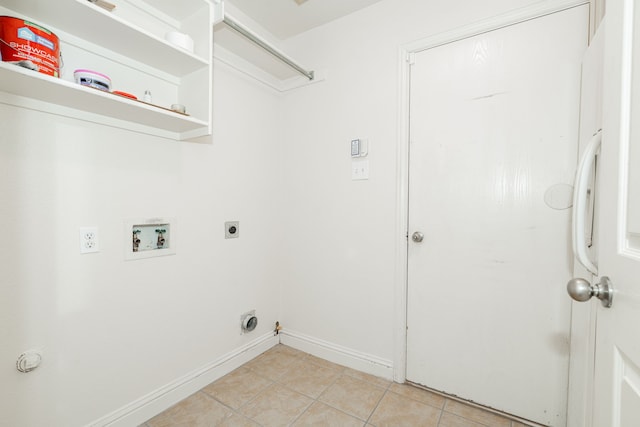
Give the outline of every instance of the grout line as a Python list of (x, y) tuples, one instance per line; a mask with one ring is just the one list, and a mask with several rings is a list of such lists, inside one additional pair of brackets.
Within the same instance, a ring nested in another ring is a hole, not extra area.
[(388, 388), (387, 388), (379, 399), (378, 401), (371, 412), (370, 413), (368, 417), (365, 421), (365, 425), (369, 424), (369, 422), (371, 418), (379, 406), (383, 399), (387, 394), (389, 392)]
[(273, 380), (272, 383), (259, 392), (254, 396), (246, 402), (239, 407), (238, 410), (244, 408), (248, 405), (256, 400), (265, 393), (269, 390), (273, 388), (277, 383)]
[[(252, 399), (250, 401), (257, 399), (257, 397), (263, 394), (268, 388), (272, 388), (276, 384), (292, 392), (308, 398), (312, 401), (303, 409), (301, 413), (292, 420), (288, 425), (292, 425), (302, 417), (311, 407), (316, 401), (312, 397), (298, 391), (294, 390), (280, 381), (294, 366), (291, 366), (275, 379), (268, 379), (273, 382), (271, 385), (263, 390), (259, 393)], [(295, 354), (294, 359), (294, 363), (301, 361), (304, 356), (303, 354)], [(273, 350), (277, 347), (273, 347), (272, 349), (268, 350), (274, 353), (281, 353), (281, 350)], [(251, 370), (257, 375), (262, 376), (256, 371)], [(284, 353), (284, 354), (292, 355), (288, 353)], [(253, 418), (251, 421), (255, 421)], [(249, 403), (248, 401), (245, 405)]]
[(440, 410), (440, 412), (437, 423), (436, 424), (437, 427), (440, 427), (440, 424), (443, 418), (444, 412), (444, 403), (443, 406)]
[[(337, 381), (341, 378), (343, 374), (339, 373), (329, 386), (326, 387), (319, 395), (317, 399), (317, 401), (318, 401), (324, 404), (333, 408), (334, 407), (325, 402), (319, 399), (329, 390), (329, 389), (335, 385)], [(339, 408), (335, 408), (333, 409), (337, 409)], [(343, 412), (345, 411), (340, 411)]]
[[(391, 384), (389, 387), (389, 392), (395, 395), (400, 397), (400, 398), (415, 402), (415, 403), (419, 403), (444, 412), (444, 407), (446, 402), (443, 402), (442, 406), (439, 407), (433, 404), (408, 396), (402, 394), (394, 391), (390, 390)], [(402, 385), (406, 385), (410, 387), (412, 387), (406, 384), (402, 384)]]
[(308, 412), (308, 411), (313, 405), (316, 401), (312, 399), (311, 403), (306, 407), (305, 408), (298, 416), (293, 419), (288, 425), (292, 425), (296, 423), (304, 414)]
[[(231, 411), (231, 415), (226, 416), (223, 421), (224, 421), (228, 420), (231, 416), (235, 415), (244, 416), (241, 414), (236, 410), (223, 402), (219, 400), (215, 397), (209, 394), (208, 392), (204, 391), (204, 387), (197, 393), (201, 393), (208, 398), (218, 403), (224, 407), (229, 409)], [(248, 417), (243, 417), (246, 418)]]
[[(277, 383), (291, 391), (295, 392), (310, 398), (313, 402), (292, 422), (294, 423), (298, 420), (316, 403), (323, 405), (348, 416), (362, 421), (366, 424), (368, 419), (373, 413), (389, 388), (391, 384), (390, 383), (383, 387), (363, 379), (354, 377), (348, 373), (348, 368), (338, 364), (333, 364), (339, 368), (335, 371), (336, 375), (335, 379), (328, 385), (324, 389), (317, 397), (313, 397), (293, 389), (280, 381), (284, 377), (288, 371), (287, 371), (276, 380)], [(344, 377), (348, 377), (355, 380), (360, 381), (368, 385), (378, 388), (383, 389), (384, 393), (366, 420), (344, 411), (320, 399), (331, 387), (335, 385), (338, 380)], [(320, 368), (324, 368), (332, 370), (332, 368), (319, 363), (315, 363), (313, 359), (308, 358), (309, 354), (302, 352), (302, 354), (296, 356), (297, 361), (305, 362)]]
[[(516, 416), (511, 414), (505, 413), (495, 409), (467, 400), (428, 387), (420, 384), (408, 381), (404, 384), (423, 390), (428, 391), (437, 395), (444, 397), (445, 399), (460, 403), (469, 407), (477, 409), (504, 418), (512, 423), (515, 421), (530, 427), (545, 427), (544, 425), (533, 422)], [(447, 412), (460, 417), (465, 418), (450, 411), (446, 411)], [(444, 412), (446, 405), (446, 401), (442, 409)], [(475, 421), (480, 424), (482, 423)]]
[[(248, 400), (235, 409), (204, 390), (208, 385), (204, 387), (195, 393), (203, 393), (205, 397), (213, 400), (230, 410), (232, 414), (255, 423), (263, 427), (259, 422), (240, 412), (243, 409), (267, 393), (277, 385), (309, 399), (309, 404), (288, 424), (291, 425), (299, 421), (316, 403), (363, 422), (365, 426), (371, 426), (370, 421), (384, 399), (390, 392), (405, 400), (417, 402), (440, 411), (436, 426), (440, 426), (445, 412), (466, 421), (472, 422), (480, 426), (489, 427), (483, 422), (468, 418), (457, 413), (445, 410), (448, 402), (457, 402), (467, 407), (476, 409), (492, 415), (499, 416), (509, 422), (509, 426), (514, 427), (516, 421), (528, 426), (528, 421), (519, 419), (482, 406), (471, 402), (466, 401), (426, 387), (407, 382), (407, 386), (441, 396), (445, 398), (442, 407), (438, 408), (422, 401), (392, 391), (391, 387), (394, 383), (390, 382), (385, 386), (349, 374), (352, 370), (347, 367), (333, 363), (338, 369), (334, 371), (336, 375), (332, 382), (323, 389), (315, 398), (306, 394), (293, 389), (282, 382), (284, 377), (294, 368), (294, 363), (303, 362), (318, 367), (333, 369), (329, 366), (315, 363), (310, 354), (297, 350), (293, 353), (287, 353), (274, 347), (255, 357), (235, 370), (243, 368), (256, 375), (267, 380), (268, 384)], [(365, 420), (354, 415), (346, 412), (321, 399), (340, 379), (345, 377), (362, 382), (372, 387), (383, 389), (383, 393)], [(261, 374), (256, 364), (255, 370), (246, 366), (268, 352), (275, 354), (281, 354), (291, 356), (293, 360), (275, 380)], [(138, 427), (150, 427), (148, 420)], [(211, 383), (217, 382), (230, 375), (228, 374)], [(541, 426), (533, 423), (532, 427)], [(379, 378), (373, 375), (371, 377)]]

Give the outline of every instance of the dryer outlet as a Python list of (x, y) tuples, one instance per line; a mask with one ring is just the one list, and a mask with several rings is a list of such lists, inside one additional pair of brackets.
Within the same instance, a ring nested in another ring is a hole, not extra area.
[(256, 329), (258, 323), (258, 319), (255, 313), (255, 309), (245, 313), (241, 317), (241, 334), (248, 333)]

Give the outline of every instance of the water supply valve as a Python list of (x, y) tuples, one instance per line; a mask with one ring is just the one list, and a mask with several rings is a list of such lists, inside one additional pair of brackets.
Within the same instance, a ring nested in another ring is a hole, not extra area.
[(141, 230), (137, 229), (135, 230), (133, 230), (133, 237), (132, 235), (133, 243), (133, 252), (137, 252), (139, 251), (139, 247), (141, 240), (140, 241), (139, 235), (141, 232)]
[(155, 229), (156, 233), (158, 233), (157, 244), (157, 248), (160, 249), (164, 247), (165, 241), (164, 234), (166, 233), (166, 229)]
[(161, 218), (157, 217), (155, 218), (126, 220), (124, 230), (126, 234), (123, 241), (125, 244), (125, 260), (132, 260), (170, 255), (175, 255), (176, 218)]

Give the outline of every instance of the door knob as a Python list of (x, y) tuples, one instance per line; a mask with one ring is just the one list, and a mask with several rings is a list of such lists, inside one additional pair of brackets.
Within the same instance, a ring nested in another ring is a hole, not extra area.
[(424, 235), (423, 233), (417, 231), (412, 234), (412, 240), (417, 243), (419, 243), (423, 241)]
[(587, 301), (594, 296), (601, 300), (602, 305), (608, 308), (612, 306), (613, 292), (613, 288), (610, 279), (604, 275), (598, 284), (592, 286), (586, 279), (580, 278), (572, 278), (567, 284), (567, 293), (575, 300), (581, 302)]

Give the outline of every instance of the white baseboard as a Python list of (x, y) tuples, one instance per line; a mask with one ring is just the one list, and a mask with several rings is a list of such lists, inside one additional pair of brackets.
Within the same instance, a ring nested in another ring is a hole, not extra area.
[(115, 427), (124, 427), (137, 426), (165, 410), (209, 384), (225, 375), (279, 343), (278, 337), (269, 332), (245, 345), (170, 383), (111, 413), (89, 424), (92, 427), (104, 426)]
[(280, 333), (280, 342), (286, 345), (313, 355), (347, 367), (380, 377), (391, 380), (393, 379), (393, 362), (325, 341), (286, 329)]
[(393, 365), (391, 361), (382, 359), (290, 330), (286, 330), (275, 336), (270, 332), (186, 375), (89, 424), (88, 427), (130, 427), (139, 425), (216, 380), (227, 374), (267, 350), (280, 343), (341, 365), (387, 379), (393, 379)]

